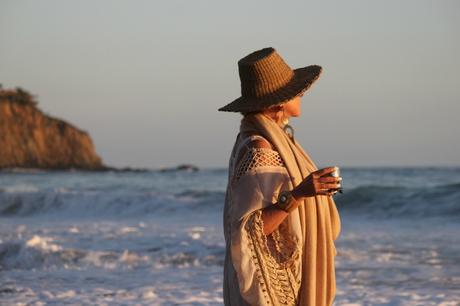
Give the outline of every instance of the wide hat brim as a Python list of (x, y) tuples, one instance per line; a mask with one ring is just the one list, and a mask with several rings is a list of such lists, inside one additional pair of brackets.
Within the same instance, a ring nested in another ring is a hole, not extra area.
[(219, 111), (234, 112), (250, 112), (259, 111), (275, 105), (282, 104), (302, 94), (309, 89), (314, 82), (318, 79), (322, 71), (322, 67), (317, 65), (311, 65), (306, 67), (295, 69), (293, 70), (294, 74), (291, 80), (284, 86), (274, 92), (259, 98), (249, 98), (241, 96), (228, 104), (218, 109)]

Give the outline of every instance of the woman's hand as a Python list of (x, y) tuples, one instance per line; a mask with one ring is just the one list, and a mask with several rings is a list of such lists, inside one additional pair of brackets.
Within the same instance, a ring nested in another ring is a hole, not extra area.
[(306, 197), (318, 195), (333, 195), (333, 189), (341, 188), (341, 177), (334, 177), (327, 175), (335, 171), (336, 167), (327, 167), (313, 172), (308, 176), (297, 186), (293, 189), (292, 194), (294, 198), (299, 199), (303, 197)]

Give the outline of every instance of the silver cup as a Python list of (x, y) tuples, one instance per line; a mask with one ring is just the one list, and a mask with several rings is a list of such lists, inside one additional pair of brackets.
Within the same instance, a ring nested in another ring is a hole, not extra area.
[[(335, 171), (331, 172), (330, 175), (330, 176), (335, 177), (340, 177), (340, 171), (339, 167), (335, 166)], [(332, 194), (336, 194), (338, 192), (343, 193), (342, 189), (341, 182), (340, 183), (339, 188), (332, 188), (328, 190), (332, 192)]]

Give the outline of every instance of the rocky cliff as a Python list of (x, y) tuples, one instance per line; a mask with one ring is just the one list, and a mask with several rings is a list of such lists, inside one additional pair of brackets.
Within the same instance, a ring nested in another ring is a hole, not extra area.
[(62, 120), (48, 116), (37, 108), (37, 103), (32, 95), (22, 89), (8, 90), (0, 89), (0, 168), (30, 168), (53, 169), (70, 169), (101, 170), (106, 168), (97, 154), (91, 139), (87, 133)]

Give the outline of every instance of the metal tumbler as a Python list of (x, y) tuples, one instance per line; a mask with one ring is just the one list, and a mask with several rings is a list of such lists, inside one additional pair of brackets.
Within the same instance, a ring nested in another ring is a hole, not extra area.
[[(340, 177), (340, 171), (339, 167), (335, 166), (335, 172), (334, 170), (331, 174), (330, 172), (330, 176), (335, 177)], [(343, 193), (342, 188), (341, 181), (340, 183), (340, 187), (338, 188), (332, 188), (328, 190), (335, 194), (338, 192)]]

